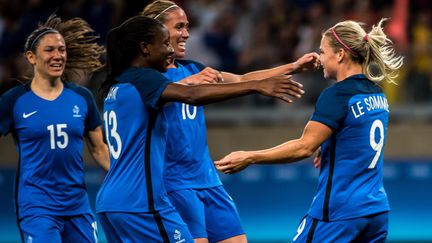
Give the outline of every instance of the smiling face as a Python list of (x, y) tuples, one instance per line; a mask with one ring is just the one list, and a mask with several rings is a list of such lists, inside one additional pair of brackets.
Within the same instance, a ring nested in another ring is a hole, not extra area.
[(149, 55), (148, 56), (148, 62), (150, 67), (155, 69), (161, 72), (165, 72), (170, 64), (170, 60), (172, 60), (174, 53), (174, 51), (170, 43), (170, 36), (167, 28), (163, 27), (158, 32), (155, 37), (152, 43), (147, 45)]
[(170, 35), (170, 43), (174, 49), (175, 57), (178, 58), (184, 58), (186, 54), (186, 42), (189, 37), (189, 31), (188, 33), (189, 23), (186, 14), (181, 8), (177, 8), (169, 12), (165, 18), (164, 25), (168, 28)]
[(339, 61), (339, 57), (337, 52), (330, 46), (328, 39), (328, 37), (324, 36), (323, 36), (321, 40), (320, 49), (320, 62), (322, 66), (325, 79), (326, 78), (331, 79), (335, 79), (337, 74), (337, 70)]
[(61, 77), (64, 71), (67, 59), (65, 42), (63, 38), (60, 34), (56, 33), (48, 33), (41, 37), (37, 44), (35, 52), (29, 51), (26, 52), (26, 57), (30, 64), (32, 64), (34, 67), (35, 74), (47, 79), (56, 79)]

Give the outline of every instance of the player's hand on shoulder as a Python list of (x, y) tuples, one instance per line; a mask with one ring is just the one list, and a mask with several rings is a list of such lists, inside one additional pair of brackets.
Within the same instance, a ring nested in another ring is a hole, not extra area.
[(289, 97), (300, 98), (306, 92), (302, 89), (303, 85), (293, 80), (291, 75), (279, 75), (281, 76), (276, 76), (264, 79), (257, 83), (258, 87), (258, 92), (264, 95), (278, 98), (288, 103), (292, 103), (294, 101)]

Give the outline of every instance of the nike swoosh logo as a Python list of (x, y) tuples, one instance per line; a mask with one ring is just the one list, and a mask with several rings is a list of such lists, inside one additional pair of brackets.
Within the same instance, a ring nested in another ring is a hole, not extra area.
[(36, 111), (32, 111), (34, 112), (27, 113), (29, 114), (23, 113), (23, 118), (25, 118), (25, 119), (31, 116), (36, 113), (38, 112)]

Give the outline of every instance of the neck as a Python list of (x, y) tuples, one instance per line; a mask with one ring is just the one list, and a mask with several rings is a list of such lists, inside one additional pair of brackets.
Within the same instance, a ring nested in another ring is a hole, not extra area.
[(45, 99), (49, 100), (53, 100), (57, 98), (60, 94), (63, 89), (63, 84), (60, 78), (52, 79), (45, 79), (39, 76), (40, 75), (35, 75), (31, 83), (31, 88), (34, 93), (39, 96)]
[(169, 63), (168, 68), (177, 68), (176, 63), (175, 65), (175, 60), (173, 57), (170, 61), (170, 65)]
[(338, 72), (336, 76), (336, 81), (339, 82), (351, 76), (358, 74), (362, 74), (362, 67), (360, 64), (349, 62), (350, 63), (341, 64), (341, 65)]

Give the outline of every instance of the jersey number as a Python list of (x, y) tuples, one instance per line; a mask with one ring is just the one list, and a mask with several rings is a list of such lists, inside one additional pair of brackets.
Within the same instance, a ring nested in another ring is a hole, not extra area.
[(182, 103), (182, 116), (183, 120), (187, 120), (185, 119), (187, 118), (191, 120), (195, 119), (197, 111), (197, 107), (196, 106), (192, 106), (192, 114), (190, 111), (190, 106), (191, 105)]
[[(63, 149), (67, 147), (68, 143), (68, 135), (64, 130), (66, 127), (67, 129), (67, 124), (59, 124), (53, 125), (54, 124), (47, 126), (47, 129), (50, 133), (50, 147), (53, 151), (56, 147), (56, 144), (58, 148)], [(55, 129), (56, 126), (56, 131)]]
[[(116, 113), (113, 111), (105, 111), (104, 113), (104, 117), (106, 133), (106, 139), (108, 144), (109, 150), (111, 154), (114, 159), (118, 159), (122, 149), (122, 141), (117, 131), (117, 120)], [(110, 137), (112, 137), (115, 141), (117, 149), (115, 149), (115, 148), (111, 143)]]
[[(368, 167), (369, 169), (373, 169), (376, 165), (381, 154), (384, 143), (384, 128), (383, 123), (379, 120), (375, 120), (372, 125), (371, 127), (370, 134), (370, 145), (372, 148), (376, 153), (372, 161)], [(380, 136), (378, 143), (376, 141), (376, 136), (375, 138), (376, 130), (377, 129), (378, 129)]]

